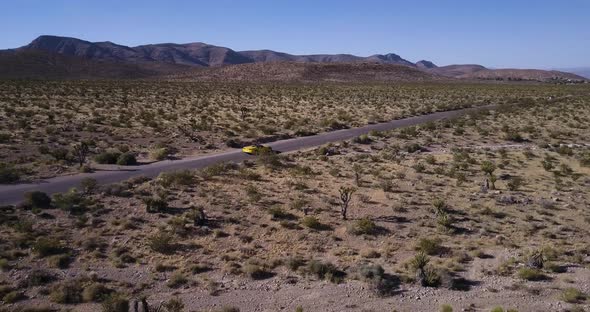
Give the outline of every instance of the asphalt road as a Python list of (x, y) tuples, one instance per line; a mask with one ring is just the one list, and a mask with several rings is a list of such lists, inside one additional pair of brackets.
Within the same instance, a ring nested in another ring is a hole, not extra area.
[[(0, 185), (0, 205), (11, 205), (20, 202), (26, 192), (38, 190), (50, 194), (64, 192), (73, 187), (78, 187), (82, 179), (89, 177), (96, 179), (99, 184), (108, 184), (126, 180), (133, 177), (139, 176), (156, 177), (160, 172), (187, 169), (194, 169), (203, 168), (219, 162), (239, 162), (254, 157), (242, 153), (240, 149), (230, 151), (178, 160), (168, 160), (139, 166), (125, 167), (121, 166), (118, 170), (105, 171), (105, 170), (88, 173), (57, 177), (32, 183)], [(402, 119), (355, 128), (339, 130), (306, 137), (301, 137), (268, 143), (273, 149), (282, 152), (289, 152), (317, 146), (332, 142), (337, 142), (353, 138), (360, 135), (368, 133), (373, 130), (382, 131), (411, 126), (439, 120), (457, 117), (473, 111), (493, 108), (495, 106), (486, 106), (482, 107), (471, 108), (434, 113)]]

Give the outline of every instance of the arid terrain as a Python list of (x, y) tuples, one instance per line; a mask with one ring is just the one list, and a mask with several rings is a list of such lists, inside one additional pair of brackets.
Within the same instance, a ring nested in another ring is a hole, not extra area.
[[(445, 82), (413, 83), (213, 83), (175, 81), (0, 81), (1, 176), (4, 184), (97, 169), (103, 164), (131, 160), (147, 162), (239, 147), (245, 143), (304, 135), (455, 108), (497, 104), (495, 109), (458, 118), (384, 132), (374, 132), (346, 141), (292, 153), (258, 155), (242, 163), (221, 163), (200, 170), (163, 173), (155, 179), (139, 178), (101, 187), (88, 178), (79, 189), (62, 194), (29, 193), (21, 205), (3, 207), (0, 216), (0, 311), (122, 311), (135, 302), (168, 311), (587, 311), (590, 307), (590, 89), (587, 85), (525, 84)], [(89, 148), (87, 159), (80, 165), (76, 156), (82, 143)]]

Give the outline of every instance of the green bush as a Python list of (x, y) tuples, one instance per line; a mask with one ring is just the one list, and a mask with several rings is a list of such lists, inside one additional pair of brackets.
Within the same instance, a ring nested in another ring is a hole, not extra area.
[(51, 206), (51, 199), (46, 193), (39, 191), (31, 191), (33, 192), (28, 192), (24, 194), (24, 204), (28, 207), (32, 208), (33, 209), (43, 209), (50, 208)]
[(50, 300), (56, 303), (65, 304), (74, 304), (82, 302), (82, 288), (79, 281), (66, 281), (54, 286), (49, 295)]
[(518, 277), (525, 280), (532, 281), (537, 281), (546, 279), (546, 277), (541, 271), (537, 269), (528, 268), (524, 267), (526, 268), (521, 268), (517, 273)]
[(415, 255), (414, 258), (411, 259), (409, 263), (411, 268), (415, 270), (423, 270), (429, 262), (430, 260), (426, 254), (422, 251), (421, 251)]
[(286, 211), (282, 208), (278, 206), (273, 206), (268, 209), (268, 211), (271, 216), (273, 220), (281, 220), (292, 219), (294, 216), (290, 213)]
[(124, 153), (119, 156), (116, 161), (116, 164), (122, 166), (134, 166), (138, 164), (137, 160), (134, 154), (129, 152), (125, 153)]
[(147, 197), (149, 198), (144, 198), (143, 201), (146, 206), (146, 211), (149, 213), (159, 213), (164, 212), (168, 208), (168, 204), (167, 201), (161, 198), (155, 197)]
[(11, 165), (4, 163), (0, 163), (0, 183), (12, 183), (18, 181), (20, 178), (20, 174), (19, 170), (18, 170)]
[(68, 267), (71, 261), (71, 259), (69, 255), (65, 254), (57, 254), (59, 255), (54, 255), (50, 256), (47, 260), (49, 267), (64, 269)]
[(66, 250), (59, 240), (52, 238), (40, 238), (33, 244), (33, 251), (37, 253), (39, 257), (45, 257), (64, 253)]
[(453, 310), (452, 306), (447, 304), (443, 304), (441, 307), (440, 311), (443, 312), (453, 312)]
[(363, 218), (358, 220), (350, 227), (348, 229), (351, 234), (358, 235), (373, 235), (377, 234), (379, 229), (377, 225), (371, 220), (368, 218)]
[(177, 288), (181, 286), (186, 284), (188, 281), (188, 279), (179, 271), (177, 271), (171, 276), (167, 283), (167, 286), (171, 288)]
[(372, 141), (368, 135), (364, 134), (354, 138), (353, 139), (352, 141), (355, 143), (362, 144), (370, 144)]
[(422, 150), (422, 146), (416, 143), (414, 143), (406, 145), (404, 149), (409, 153), (414, 153)]
[(164, 160), (168, 158), (170, 154), (170, 150), (169, 149), (164, 147), (165, 148), (159, 148), (155, 149), (150, 152), (150, 157), (155, 160), (160, 161)]
[(2, 300), (7, 304), (11, 304), (16, 302), (25, 298), (24, 294), (18, 291), (11, 291), (3, 296)]
[(272, 272), (268, 271), (267, 269), (260, 265), (254, 264), (250, 263), (252, 264), (247, 264), (244, 266), (242, 270), (246, 275), (252, 279), (257, 280), (263, 279), (267, 278), (272, 275)]
[(324, 225), (315, 217), (311, 216), (307, 216), (303, 218), (301, 222), (302, 225), (311, 229), (319, 230), (323, 229)]
[(182, 300), (178, 298), (171, 298), (170, 300), (162, 304), (164, 308), (165, 308), (167, 312), (180, 312), (184, 311), (184, 304)]
[(173, 242), (174, 237), (166, 232), (159, 232), (149, 238), (148, 246), (154, 251), (165, 254), (169, 254), (175, 252), (175, 246)]
[(98, 182), (96, 179), (89, 177), (85, 177), (87, 178), (82, 179), (80, 183), (80, 187), (83, 193), (86, 194), (91, 194), (95, 192), (98, 186)]
[(345, 273), (339, 270), (332, 264), (328, 262), (324, 263), (316, 260), (311, 260), (308, 264), (307, 269), (309, 273), (316, 276), (317, 278), (332, 281), (330, 282), (338, 283), (342, 281), (345, 275)]
[(416, 248), (415, 249), (423, 252), (427, 255), (437, 255), (441, 253), (443, 249), (442, 245), (441, 244), (442, 241), (438, 238), (428, 239), (430, 238), (421, 238), (417, 244)]
[(516, 176), (514, 177), (512, 177), (507, 184), (508, 189), (512, 191), (516, 191), (520, 189), (520, 187), (524, 184), (524, 180), (520, 177)]
[(566, 302), (571, 303), (579, 303), (584, 301), (587, 299), (587, 295), (586, 295), (579, 290), (575, 288), (567, 288), (562, 292), (561, 297), (561, 299)]
[(41, 286), (52, 282), (56, 279), (53, 275), (46, 271), (38, 269), (31, 271), (28, 275), (26, 279), (26, 285), (30, 287), (37, 286)]
[(129, 302), (126, 298), (121, 295), (117, 294), (111, 294), (103, 301), (102, 306), (102, 311), (105, 312), (128, 312), (129, 310)]
[(82, 294), (82, 300), (85, 302), (100, 302), (106, 299), (112, 292), (112, 291), (103, 285), (98, 283), (93, 283), (83, 288)]
[(60, 193), (53, 195), (53, 200), (55, 207), (75, 215), (83, 214), (91, 203), (89, 199), (85, 198), (83, 194), (79, 192), (74, 188), (69, 191), (65, 193)]
[(195, 177), (192, 171), (186, 170), (180, 170), (182, 171), (168, 172), (164, 172), (160, 174), (157, 178), (158, 183), (164, 187), (177, 186), (188, 186), (192, 185), (195, 181)]
[(118, 159), (122, 154), (120, 152), (110, 151), (106, 151), (99, 154), (94, 157), (94, 161), (99, 164), (116, 164)]

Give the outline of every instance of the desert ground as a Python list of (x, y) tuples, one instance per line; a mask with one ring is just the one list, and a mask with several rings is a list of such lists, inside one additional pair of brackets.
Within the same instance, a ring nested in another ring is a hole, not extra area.
[[(166, 311), (588, 311), (590, 307), (590, 89), (587, 85), (476, 83), (338, 84), (231, 84), (180, 82), (38, 81), (32, 82), (4, 81), (0, 83), (0, 139), (3, 183), (13, 183), (101, 168), (99, 162), (118, 162), (122, 155), (132, 155), (140, 162), (216, 152), (246, 143), (309, 134), (460, 107), (497, 104), (498, 108), (458, 118), (385, 132), (374, 132), (346, 141), (292, 153), (259, 155), (241, 163), (222, 163), (199, 170), (164, 173), (154, 179), (140, 178), (100, 187), (89, 178), (80, 189), (51, 196), (40, 193), (29, 193), (21, 205), (3, 207), (0, 216), (0, 311), (126, 311), (136, 303)], [(89, 156), (82, 166), (76, 162), (76, 145), (89, 145)]]

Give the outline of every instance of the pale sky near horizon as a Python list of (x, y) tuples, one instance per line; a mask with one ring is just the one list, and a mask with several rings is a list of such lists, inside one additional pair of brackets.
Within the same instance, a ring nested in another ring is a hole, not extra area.
[(14, 48), (25, 45), (41, 34), (68, 36), (91, 41), (109, 41), (130, 46), (152, 43), (172, 42), (177, 43), (204, 42), (240, 50), (268, 49), (295, 54), (346, 53), (362, 56), (377, 54), (395, 53), (413, 62), (423, 59), (430, 60), (439, 65), (475, 63), (491, 67), (542, 68), (560, 68), (590, 66), (590, 0), (511, 0), (484, 1), (472, 0), (427, 0), (405, 1), (365, 0), (361, 1), (333, 0), (255, 0), (247, 1), (229, 0), (201, 1), (103, 0), (99, 1), (79, 0), (4, 0), (0, 5), (0, 49)]

